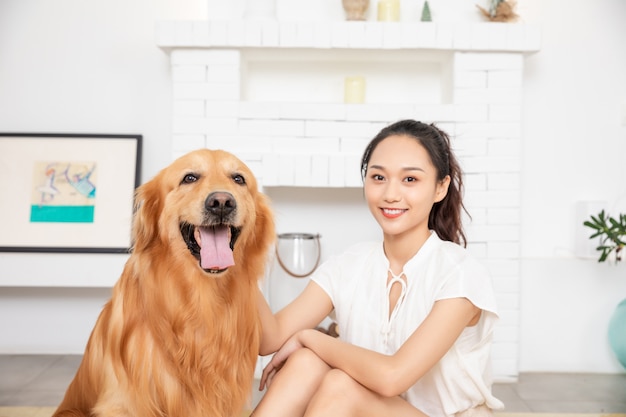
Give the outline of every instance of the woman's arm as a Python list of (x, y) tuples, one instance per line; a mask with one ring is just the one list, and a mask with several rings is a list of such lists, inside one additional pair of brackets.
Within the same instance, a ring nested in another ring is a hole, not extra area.
[(332, 311), (333, 307), (330, 298), (322, 288), (311, 280), (301, 294), (288, 305), (274, 315), (260, 290), (257, 299), (258, 307), (262, 328), (262, 334), (259, 355), (267, 355), (276, 352), (293, 334), (300, 330), (314, 328)]
[[(393, 356), (385, 355), (349, 344), (315, 331), (301, 331), (295, 336), (296, 340), (286, 346), (300, 345), (310, 349), (332, 367), (341, 369), (361, 384), (373, 391), (385, 396), (396, 396), (406, 391), (441, 359), (450, 348), (466, 326), (474, 321), (481, 311), (464, 297), (437, 301), (429, 315)], [(268, 374), (274, 368), (279, 368), (290, 352), (281, 353), (281, 349), (268, 366)]]

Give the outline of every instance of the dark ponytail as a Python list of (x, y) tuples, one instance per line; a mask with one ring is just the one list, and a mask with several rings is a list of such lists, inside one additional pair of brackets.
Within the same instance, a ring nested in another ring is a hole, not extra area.
[(451, 149), (449, 136), (433, 124), (427, 124), (413, 120), (403, 120), (383, 128), (373, 140), (367, 146), (361, 159), (361, 177), (365, 178), (371, 156), (378, 144), (388, 137), (394, 135), (408, 136), (416, 139), (427, 151), (433, 164), (437, 171), (437, 180), (441, 181), (449, 174), (450, 182), (447, 194), (440, 202), (434, 204), (429, 216), (428, 228), (436, 232), (441, 239), (466, 246), (467, 242), (463, 229), (461, 217), (463, 211), (467, 212), (462, 201), (463, 195), (463, 185), (462, 172), (459, 164)]

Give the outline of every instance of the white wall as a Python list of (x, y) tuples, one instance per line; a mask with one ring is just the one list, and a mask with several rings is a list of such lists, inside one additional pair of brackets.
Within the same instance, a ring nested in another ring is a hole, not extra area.
[(623, 120), (626, 103), (626, 50), (623, 44), (626, 34), (626, 3), (620, 0), (586, 3), (560, 1), (525, 1), (526, 19), (542, 23), (542, 47), (540, 53), (528, 57), (526, 61), (524, 112), (523, 116), (522, 215), (522, 275), (520, 371), (557, 371), (624, 372), (609, 350), (606, 333), (609, 317), (619, 300), (626, 298), (626, 266), (599, 265), (593, 260), (574, 259), (575, 233), (580, 226), (575, 220), (575, 202), (597, 200), (607, 201), (607, 210), (626, 212), (626, 127)]
[[(606, 0), (601, 3), (585, 2), (520, 0), (520, 10), (526, 22), (542, 22), (543, 30), (542, 50), (526, 58), (522, 187), (522, 275), (520, 371), (624, 372), (609, 352), (605, 328), (613, 306), (626, 295), (626, 266), (614, 267), (574, 258), (574, 204), (580, 200), (606, 200), (612, 208), (626, 210), (626, 128), (619, 119), (626, 97), (626, 50), (622, 43), (626, 36), (626, 3), (620, 0)], [(143, 180), (147, 179), (169, 162), (171, 125), (169, 57), (154, 45), (154, 23), (159, 20), (206, 19), (207, 8), (204, 0), (122, 0), (85, 2), (77, 0), (3, 0), (0, 4), (0, 131), (139, 133), (144, 134)], [(81, 352), (96, 315), (111, 291), (106, 288), (28, 288), (0, 286), (0, 353), (14, 352), (45, 353)], [(113, 280), (119, 273), (118, 264), (74, 254), (50, 263), (48, 256), (0, 254), (0, 282), (32, 281), (34, 275), (83, 279), (86, 271), (110, 272)], [(294, 203), (278, 193), (275, 197), (280, 224), (295, 228), (287, 214)], [(364, 234), (361, 227), (327, 215), (328, 228), (343, 228), (356, 239)], [(39, 266), (22, 272), (21, 262)], [(434, 17), (437, 2), (431, 1)]]
[[(169, 56), (155, 46), (154, 35), (155, 22), (164, 19), (206, 19), (206, 3), (198, 0), (117, 0), (99, 1), (62, 0), (53, 2), (33, 0), (3, 0), (0, 4), (0, 132), (140, 133), (144, 136), (142, 179), (149, 178), (170, 161), (171, 102)], [(81, 353), (98, 312), (110, 294), (110, 288), (53, 289), (49, 288), (0, 288), (0, 352), (57, 353), (69, 352)], [(58, 281), (83, 283), (87, 286), (100, 286), (108, 280), (113, 283), (120, 272), (125, 255), (64, 255), (0, 253), (0, 282), (40, 284), (48, 279), (52, 287)]]

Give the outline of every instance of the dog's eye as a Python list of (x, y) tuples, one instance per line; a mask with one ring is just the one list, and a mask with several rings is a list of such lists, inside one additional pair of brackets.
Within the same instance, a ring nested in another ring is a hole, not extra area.
[(238, 174), (234, 174), (232, 178), (238, 184), (242, 185), (246, 184), (245, 178), (242, 175)]
[(183, 179), (181, 183), (186, 184), (192, 183), (197, 181), (199, 177), (193, 174), (186, 174)]

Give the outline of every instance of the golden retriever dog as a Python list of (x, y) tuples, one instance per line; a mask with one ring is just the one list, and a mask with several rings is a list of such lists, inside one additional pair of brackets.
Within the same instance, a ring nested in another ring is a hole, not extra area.
[(213, 417), (239, 416), (250, 399), (260, 337), (260, 323), (257, 313), (258, 280), (263, 276), (275, 235), (273, 217), (266, 197), (257, 190), (257, 182), (249, 168), (232, 154), (223, 151), (203, 149), (182, 156), (137, 190), (132, 234), (133, 238), (132, 252), (112, 293), (112, 298), (104, 307), (91, 334), (78, 370), (54, 416)]

